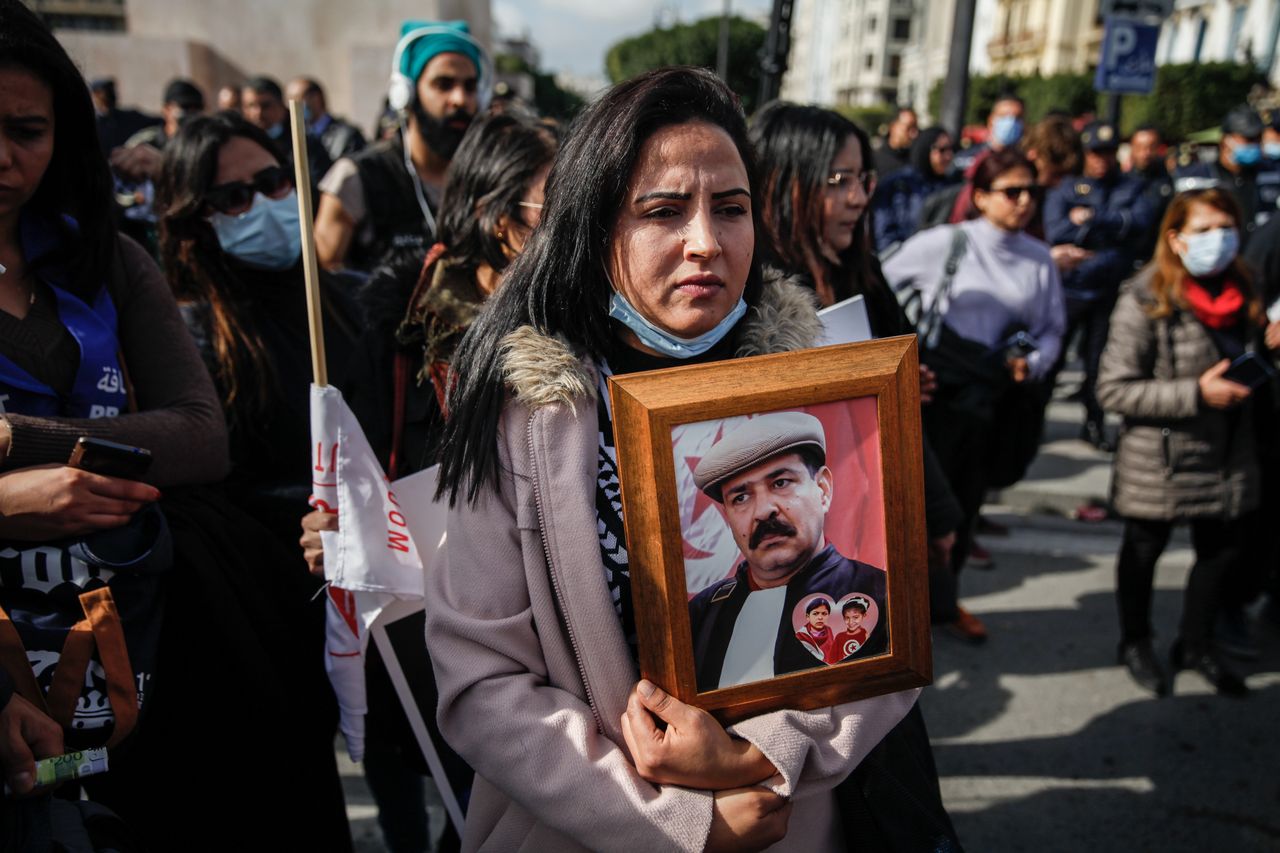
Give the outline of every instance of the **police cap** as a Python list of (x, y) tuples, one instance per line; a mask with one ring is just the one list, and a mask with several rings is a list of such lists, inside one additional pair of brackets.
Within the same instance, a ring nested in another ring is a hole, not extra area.
[(1120, 138), (1114, 125), (1105, 121), (1093, 121), (1086, 125), (1081, 133), (1081, 143), (1085, 149), (1090, 151), (1113, 150), (1118, 149)]
[(1229, 111), (1224, 118), (1221, 129), (1224, 134), (1237, 134), (1248, 139), (1257, 139), (1261, 137), (1264, 127), (1262, 120), (1254, 110), (1246, 105), (1240, 105)]

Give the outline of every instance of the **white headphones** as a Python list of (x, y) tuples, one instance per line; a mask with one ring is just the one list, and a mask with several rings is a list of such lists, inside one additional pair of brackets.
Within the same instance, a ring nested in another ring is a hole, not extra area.
[(412, 29), (400, 39), (393, 54), (392, 69), (388, 85), (388, 105), (399, 113), (407, 110), (415, 100), (417, 82), (403, 73), (401, 66), (403, 55), (408, 46), (418, 39), (430, 35), (448, 35), (462, 39), (474, 46), (480, 59), (479, 78), (477, 85), (477, 98), (479, 110), (484, 111), (488, 107), (492, 97), (494, 70), (491, 58), (483, 46), (470, 34), (449, 26), (431, 25)]

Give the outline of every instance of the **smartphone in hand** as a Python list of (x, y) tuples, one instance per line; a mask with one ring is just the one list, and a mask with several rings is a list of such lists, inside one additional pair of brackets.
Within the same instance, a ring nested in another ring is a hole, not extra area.
[(68, 462), (70, 466), (75, 467), (105, 476), (134, 480), (141, 480), (151, 464), (152, 456), (149, 450), (97, 438), (82, 436), (78, 440)]
[(1275, 374), (1274, 370), (1264, 357), (1255, 352), (1248, 352), (1236, 358), (1223, 374), (1223, 378), (1236, 382), (1249, 388), (1255, 390), (1271, 379)]

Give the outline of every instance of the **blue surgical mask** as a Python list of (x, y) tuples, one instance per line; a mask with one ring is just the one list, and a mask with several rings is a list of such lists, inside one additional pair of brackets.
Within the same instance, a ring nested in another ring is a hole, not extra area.
[(1186, 250), (1180, 254), (1183, 264), (1189, 274), (1198, 278), (1214, 276), (1227, 268), (1236, 257), (1239, 249), (1239, 234), (1235, 228), (1222, 228), (1195, 234), (1183, 234), (1179, 235), (1186, 244)]
[(296, 264), (301, 254), (301, 246), (297, 194), (293, 190), (282, 198), (271, 199), (257, 192), (249, 211), (235, 216), (215, 212), (209, 220), (224, 251), (244, 263), (257, 268), (272, 270), (285, 270)]
[(266, 129), (266, 134), (273, 140), (282, 138), (284, 132), (284, 123), (278, 123)]
[(1264, 156), (1272, 160), (1280, 160), (1280, 142), (1267, 142), (1262, 145), (1262, 148)]
[(1244, 143), (1234, 147), (1231, 152), (1230, 157), (1237, 165), (1244, 166), (1251, 166), (1259, 163), (1262, 153), (1259, 143)]
[(619, 293), (615, 291), (610, 300), (609, 316), (621, 322), (636, 335), (642, 344), (663, 355), (679, 359), (686, 359), (703, 354), (724, 338), (746, 313), (747, 305), (741, 297), (730, 313), (713, 328), (694, 338), (682, 338), (671, 334), (648, 321)]
[(1022, 138), (1023, 130), (1023, 123), (1020, 118), (1010, 115), (1006, 115), (996, 118), (992, 130), (992, 137), (995, 142), (1003, 147), (1008, 147), (1014, 145)]

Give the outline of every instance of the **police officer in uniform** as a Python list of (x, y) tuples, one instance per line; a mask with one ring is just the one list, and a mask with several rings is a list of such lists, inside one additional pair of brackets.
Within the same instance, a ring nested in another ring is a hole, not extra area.
[(1080, 438), (1105, 451), (1111, 447), (1103, 427), (1103, 411), (1094, 394), (1099, 361), (1106, 340), (1109, 318), (1121, 282), (1132, 274), (1139, 241), (1151, 226), (1154, 216), (1144, 181), (1118, 169), (1117, 154), (1120, 138), (1113, 124), (1096, 120), (1085, 127), (1080, 137), (1085, 152), (1084, 175), (1065, 179), (1049, 193), (1045, 203), (1044, 220), (1047, 241), (1054, 245), (1071, 244), (1092, 253), (1076, 267), (1063, 273), (1062, 282), (1066, 301), (1068, 325), (1065, 340), (1079, 332), (1077, 350), (1084, 360), (1085, 380), (1080, 393), (1087, 412)]
[(320, 183), (321, 193), (315, 227), (318, 259), (323, 267), (368, 272), (394, 253), (417, 252), (424, 256), (435, 237), (435, 213), (442, 193), (447, 167), (477, 111), (487, 106), (493, 70), (480, 44), (471, 37), (465, 21), (438, 22), (406, 21), (394, 55), (389, 101), (400, 117), (400, 133), (394, 138), (373, 144), (353, 156), (339, 160)]
[(1276, 211), (1280, 193), (1280, 167), (1264, 158), (1261, 145), (1264, 128), (1263, 121), (1255, 111), (1246, 105), (1234, 107), (1224, 118), (1218, 160), (1212, 163), (1197, 162), (1178, 169), (1174, 177), (1174, 187), (1176, 192), (1219, 186), (1231, 192), (1242, 209), (1244, 227), (1241, 240), (1243, 250), (1254, 232), (1268, 221)]
[(1135, 261), (1135, 270), (1152, 257), (1158, 240), (1159, 226), (1165, 211), (1173, 195), (1173, 180), (1165, 164), (1161, 147), (1162, 140), (1159, 130), (1151, 125), (1143, 125), (1134, 131), (1130, 138), (1130, 149), (1129, 174), (1144, 182), (1144, 190), (1152, 209), (1152, 223), (1142, 240)]

